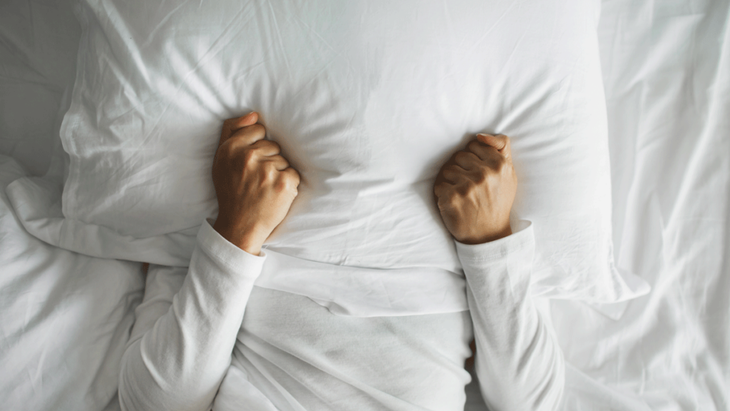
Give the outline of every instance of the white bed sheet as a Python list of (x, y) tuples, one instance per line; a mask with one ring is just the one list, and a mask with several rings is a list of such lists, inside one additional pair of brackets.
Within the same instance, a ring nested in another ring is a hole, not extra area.
[(620, 321), (612, 321), (576, 303), (555, 300), (552, 304), (554, 323), (571, 368), (568, 378), (568, 410), (730, 410), (730, 260), (730, 156), (730, 38), (728, 1), (619, 0), (604, 2), (600, 28), (604, 81), (607, 96), (612, 164), (614, 216), (614, 238), (619, 266), (638, 274), (653, 286), (651, 294), (632, 301)]
[[(578, 302), (553, 301), (553, 320), (569, 364), (565, 410), (727, 410), (730, 406), (730, 268), (726, 255), (730, 255), (730, 159), (730, 40), (728, 3), (723, 1), (635, 0), (604, 0), (600, 36), (609, 118), (613, 184), (614, 238), (619, 266), (638, 274), (653, 285), (653, 293), (632, 302), (617, 322)], [(117, 387), (113, 369), (130, 320), (126, 313), (139, 296), (138, 281), (126, 263), (89, 258), (53, 248), (28, 236), (22, 229), (12, 228), (0, 234), (0, 292), (3, 296), (0, 326), (0, 399), (12, 398), (14, 409), (102, 409)], [(52, 150), (58, 141), (58, 121), (64, 93), (73, 77), (79, 29), (71, 11), (71, 0), (7, 0), (0, 4), (0, 153), (14, 157), (33, 174), (40, 175), (49, 170)], [(119, 277), (127, 279), (114, 305), (100, 301), (98, 291)], [(27, 317), (5, 307), (20, 307), (21, 296), (39, 298), (37, 305), (28, 305)], [(97, 325), (107, 315), (115, 332), (100, 333)], [(53, 166), (50, 174), (62, 176), (62, 167)], [(35, 340), (36, 335), (55, 336), (54, 340)], [(9, 219), (10, 210), (0, 210), (0, 218)]]
[(44, 243), (26, 232), (3, 191), (8, 184), (26, 173), (16, 160), (0, 154), (0, 408), (10, 410), (83, 410), (94, 411), (119, 408), (116, 398), (120, 361), (134, 321), (134, 308), (142, 301), (144, 280), (140, 263), (94, 258), (64, 250)]
[(49, 173), (44, 181), (60, 188), (63, 175), (63, 153), (58, 135), (66, 94), (72, 86), (80, 29), (73, 13), (70, 0), (35, 1), (9, 0), (0, 3), (0, 408), (24, 410), (118, 410), (116, 395), (120, 360), (134, 320), (134, 309), (143, 296), (144, 278), (139, 263), (93, 258), (54, 247), (26, 233), (5, 193), (5, 187), (15, 179)]

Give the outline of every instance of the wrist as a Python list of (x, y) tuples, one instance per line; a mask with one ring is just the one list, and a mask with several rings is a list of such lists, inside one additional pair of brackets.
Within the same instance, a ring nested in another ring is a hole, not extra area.
[(229, 223), (224, 219), (218, 218), (212, 228), (228, 241), (248, 253), (256, 256), (260, 255), (261, 248), (267, 236), (262, 235), (261, 230), (255, 227), (251, 227), (241, 226)]
[(494, 230), (484, 234), (476, 235), (457, 239), (460, 243), (472, 245), (478, 244), (482, 244), (498, 240), (511, 235), (513, 233), (509, 222), (504, 227), (498, 230)]
[(505, 228), (498, 232), (496, 232), (489, 236), (484, 239), (483, 243), (495, 241), (509, 236), (512, 235), (513, 232), (511, 228), (511, 225), (508, 223)]

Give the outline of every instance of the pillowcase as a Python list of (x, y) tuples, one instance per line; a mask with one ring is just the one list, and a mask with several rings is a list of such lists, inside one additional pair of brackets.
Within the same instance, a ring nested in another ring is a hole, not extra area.
[(284, 155), (302, 176), (300, 192), (284, 222), (277, 228), (264, 247), (276, 254), (334, 266), (403, 270), (434, 269), (453, 275), (461, 272), (453, 241), (444, 227), (433, 200), (432, 185), (440, 166), (479, 132), (509, 134), (520, 185), (512, 217), (533, 221), (537, 247), (532, 289), (534, 294), (602, 303), (621, 301), (646, 292), (645, 282), (615, 268), (612, 253), (610, 183), (606, 119), (596, 36), (599, 1), (457, 1), (453, 2), (387, 1), (286, 1), (150, 2), (142, 0), (81, 0), (78, 14), (83, 30), (77, 77), (70, 108), (60, 132), (70, 163), (62, 197), (62, 218), (55, 218), (55, 229), (43, 228), (48, 241), (86, 254), (172, 265), (187, 265), (200, 223), (218, 213), (210, 170), (223, 119), (258, 110), (270, 138), (280, 143)]

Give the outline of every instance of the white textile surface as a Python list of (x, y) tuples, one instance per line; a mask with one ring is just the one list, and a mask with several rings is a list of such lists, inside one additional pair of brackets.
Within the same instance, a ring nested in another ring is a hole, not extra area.
[(71, 7), (73, 0), (1, 0), (0, 5), (0, 153), (13, 157), (33, 175), (43, 175), (48, 169), (60, 122), (65, 110), (60, 110), (64, 97), (69, 98), (75, 74), (76, 56), (81, 30)]
[[(144, 0), (80, 0), (78, 15), (83, 29), (76, 82), (60, 135), (71, 160), (60, 212), (47, 204), (42, 189), (18, 181), (7, 190), (12, 202), (27, 206), (18, 212), (28, 231), (51, 244), (89, 255), (186, 267), (201, 220), (215, 216), (216, 204), (210, 170), (223, 118), (259, 110), (269, 134), (303, 178), (298, 195), (287, 217), (266, 242), (271, 259), (288, 270), (265, 270), (258, 285), (307, 296), (357, 316), (420, 314), (464, 310), (461, 268), (450, 235), (441, 222), (431, 188), (440, 166), (479, 131), (510, 134), (519, 183), (512, 217), (534, 221), (537, 248), (532, 290), (533, 294), (601, 303), (623, 301), (648, 292), (646, 284), (628, 272), (615, 270), (611, 238), (610, 181), (606, 120), (596, 33), (599, 0), (530, 0), (522, 4), (506, 0), (437, 2), (399, 1), (242, 1), (152, 3)], [(419, 282), (429, 293), (407, 293), (402, 284)], [(303, 270), (298, 259), (321, 263), (313, 270)], [(398, 296), (398, 301), (379, 302), (381, 296)], [(350, 273), (351, 266), (368, 269)]]
[(116, 393), (120, 360), (134, 320), (133, 310), (142, 298), (144, 280), (138, 263), (93, 258), (60, 249), (43, 242), (26, 232), (5, 195), (5, 188), (10, 182), (27, 175), (42, 175), (51, 168), (55, 152), (55, 166), (50, 172), (55, 178), (46, 180), (60, 188), (63, 166), (58, 135), (64, 95), (72, 87), (80, 28), (73, 14), (70, 0), (8, 0), (0, 2), (0, 409), (38, 411), (77, 410), (94, 411), (119, 409)]
[[(619, 267), (635, 272), (653, 285), (652, 293), (630, 303), (624, 316), (616, 322), (577, 302), (552, 302), (553, 321), (569, 364), (565, 411), (608, 410), (706, 411), (730, 409), (730, 298), (729, 234), (730, 163), (728, 159), (730, 44), (728, 4), (722, 1), (634, 0), (604, 0), (599, 32), (608, 110), (613, 185), (614, 237)], [(67, 80), (54, 75), (72, 72), (79, 29), (66, 0), (7, 0), (0, 3), (0, 153), (10, 154), (37, 175), (49, 168), (50, 149), (57, 135), (53, 125)], [(72, 304), (77, 309), (61, 310), (55, 305), (46, 305), (22, 328), (0, 313), (0, 346), (4, 350), (0, 356), (0, 399), (14, 398), (8, 408), (36, 410), (101, 410), (116, 388), (116, 381), (88, 370), (109, 360), (89, 354), (111, 339), (96, 340), (93, 314)], [(118, 262), (84, 258), (92, 263), (80, 271), (70, 267), (69, 260), (82, 261), (76, 254), (51, 248), (14, 229), (0, 240), (0, 254), (6, 255), (6, 244), (33, 244), (30, 253), (20, 253), (0, 267), (1, 293), (12, 283), (25, 287), (24, 296), (87, 296), (86, 300), (63, 299), (68, 303), (93, 300), (90, 292), (104, 290), (94, 277), (108, 278), (110, 267), (121, 267)], [(59, 339), (34, 342), (33, 335), (53, 335), (59, 328), (88, 324)], [(484, 411), (479, 405), (466, 404), (469, 411)], [(1, 300), (0, 304), (17, 304), (17, 299)], [(77, 399), (69, 402), (59, 400), (61, 395)], [(7, 221), (8, 211), (1, 211), (2, 221)], [(92, 399), (79, 406), (78, 398)], [(106, 315), (97, 304), (97, 315)], [(29, 361), (10, 362), (11, 357)]]
[(100, 259), (73, 253), (47, 244), (28, 234), (21, 225), (4, 192), (6, 185), (25, 174), (20, 165), (8, 156), (0, 156), (0, 408), (10, 410), (82, 410), (95, 411), (116, 408), (116, 396), (120, 361), (134, 321), (134, 309), (142, 300), (144, 281), (140, 263)]
[(612, 321), (579, 304), (553, 300), (552, 311), (557, 332), (569, 363), (566, 411), (599, 410), (643, 411), (648, 410), (730, 410), (730, 215), (730, 13), (727, 1), (604, 1), (600, 31), (604, 79), (609, 117), (614, 203), (614, 238), (619, 266), (638, 274), (652, 285), (652, 293), (631, 302), (620, 321)]

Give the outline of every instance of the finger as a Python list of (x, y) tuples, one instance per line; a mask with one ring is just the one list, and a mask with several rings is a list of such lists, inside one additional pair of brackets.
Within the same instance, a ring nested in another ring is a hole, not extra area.
[(499, 151), (503, 154), (502, 155), (511, 160), (512, 154), (512, 139), (508, 137), (503, 134), (499, 134), (499, 137), (504, 137), (505, 142), (504, 147)]
[(265, 156), (274, 156), (280, 154), (281, 150), (279, 144), (273, 141), (261, 139), (256, 141), (249, 146), (253, 149), (256, 149), (260, 155)]
[(509, 138), (506, 136), (501, 134), (495, 135), (481, 133), (477, 134), (477, 138), (482, 142), (487, 145), (501, 152), (508, 146)]
[(467, 144), (466, 151), (472, 153), (478, 157), (482, 162), (486, 162), (490, 163), (497, 160), (501, 160), (502, 154), (498, 151), (492, 147), (487, 145), (478, 138), (471, 141)]
[(289, 164), (287, 160), (283, 157), (279, 155), (273, 155), (275, 156), (268, 157), (263, 161), (267, 162), (272, 163), (276, 169), (276, 170), (281, 171), (285, 170), (289, 168)]
[(452, 163), (445, 165), (441, 172), (441, 175), (445, 181), (454, 184), (458, 184), (464, 178), (467, 173), (467, 171), (455, 164)]
[(433, 189), (434, 195), (438, 198), (440, 198), (447, 195), (453, 188), (453, 184), (447, 182), (443, 180), (440, 182), (435, 184)]
[(458, 184), (456, 185), (448, 185), (444, 190), (443, 195), (437, 196), (437, 206), (441, 212), (446, 211), (457, 209), (459, 208), (457, 204), (460, 196), (458, 194), (459, 188), (463, 185)]
[(238, 146), (243, 146), (247, 147), (265, 138), (266, 130), (264, 126), (260, 124), (252, 124), (254, 125), (247, 126), (238, 130), (231, 135), (229, 139), (229, 143)]
[(481, 158), (475, 154), (471, 152), (467, 151), (459, 151), (453, 156), (453, 160), (455, 164), (468, 171), (477, 169), (480, 165)]
[(229, 139), (233, 134), (233, 133), (242, 128), (248, 126), (255, 124), (259, 117), (257, 112), (251, 112), (243, 116), (235, 118), (231, 118), (224, 121), (219, 142), (219, 146)]
[(281, 170), (281, 174), (285, 176), (294, 182), (294, 186), (297, 187), (300, 183), (300, 175), (293, 167), (289, 167), (282, 171)]

